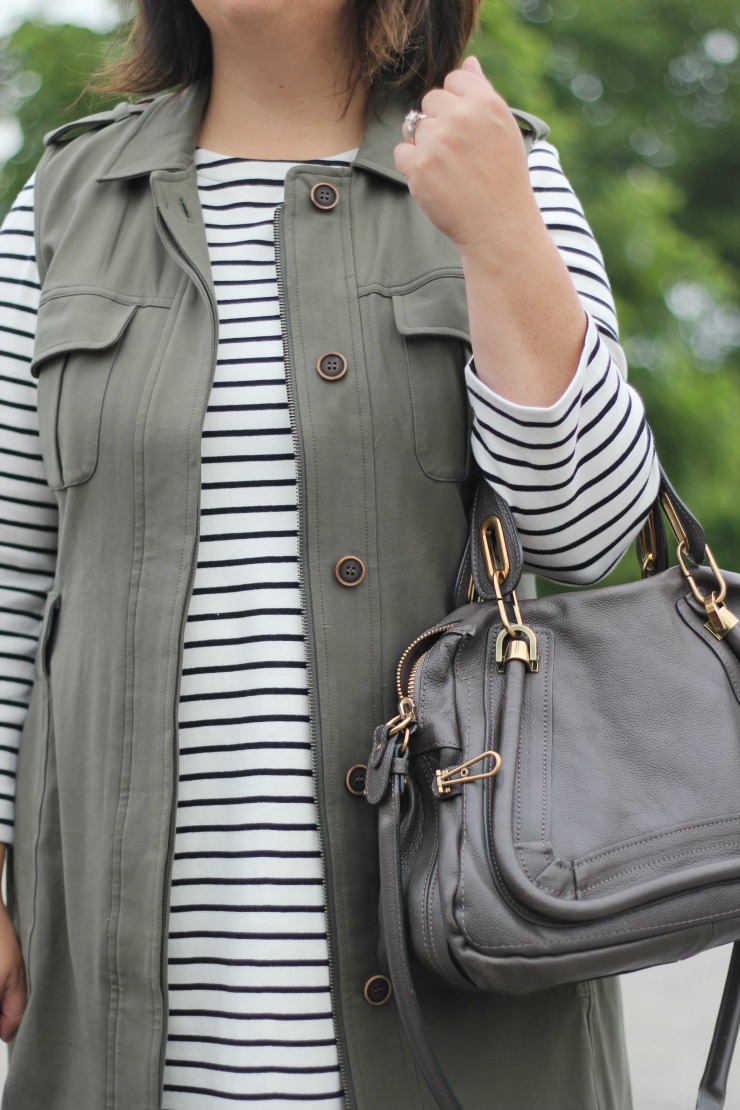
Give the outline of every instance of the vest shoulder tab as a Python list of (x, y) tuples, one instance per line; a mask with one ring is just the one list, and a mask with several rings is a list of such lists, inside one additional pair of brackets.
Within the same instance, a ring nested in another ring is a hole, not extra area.
[(529, 148), (536, 143), (544, 139), (549, 135), (550, 131), (548, 124), (538, 117), (529, 113), (516, 109), (511, 110), (522, 132), (525, 142)]
[(102, 129), (116, 122), (143, 113), (148, 101), (136, 102), (121, 102), (112, 109), (87, 116), (64, 124), (44, 135), (44, 142), (47, 147), (65, 144), (72, 141), (81, 135)]

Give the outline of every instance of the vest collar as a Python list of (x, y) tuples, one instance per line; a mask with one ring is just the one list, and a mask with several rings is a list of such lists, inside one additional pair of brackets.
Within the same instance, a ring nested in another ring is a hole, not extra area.
[[(144, 110), (132, 118), (121, 141), (116, 145), (97, 178), (101, 182), (148, 176), (157, 170), (184, 171), (191, 166), (199, 128), (208, 98), (208, 84), (198, 83), (180, 92), (158, 97), (145, 106)], [(353, 166), (379, 175), (402, 185), (406, 184), (405, 178), (395, 168), (393, 150), (402, 139), (401, 132), (404, 104), (398, 97), (375, 95), (370, 100), (364, 137)]]

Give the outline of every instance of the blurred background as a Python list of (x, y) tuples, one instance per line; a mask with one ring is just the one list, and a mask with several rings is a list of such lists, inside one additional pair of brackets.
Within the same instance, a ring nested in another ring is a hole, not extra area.
[[(740, 519), (736, 491), (740, 467), (740, 125), (740, 8), (735, 0), (545, 0), (484, 0), (480, 28), (473, 45), (488, 75), (511, 104), (544, 117), (603, 250), (617, 301), (632, 381), (643, 394), (664, 467), (703, 524), (720, 565), (740, 569)], [(107, 53), (121, 50), (126, 10), (114, 0), (2, 0), (0, 19), (0, 220), (39, 159), (46, 130), (108, 104), (83, 90)], [(625, 998), (637, 1110), (674, 1110), (691, 1104), (710, 1039), (728, 954), (726, 948), (678, 965), (626, 977)], [(611, 579), (621, 581), (637, 576), (636, 560), (628, 555)], [(740, 1069), (737, 1065), (727, 1106), (740, 1107)], [(0, 1085), (5, 1060), (0, 1054)]]

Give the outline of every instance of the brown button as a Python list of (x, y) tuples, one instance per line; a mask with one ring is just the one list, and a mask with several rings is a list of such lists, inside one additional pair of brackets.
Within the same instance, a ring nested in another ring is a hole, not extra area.
[(335, 381), (341, 379), (347, 373), (348, 365), (346, 358), (340, 353), (336, 352), (329, 352), (320, 357), (317, 363), (317, 370), (320, 376), (329, 381)]
[(339, 196), (337, 189), (330, 183), (323, 182), (315, 184), (311, 190), (310, 197), (313, 204), (319, 209), (325, 211), (329, 211), (335, 208), (338, 204)]
[(350, 768), (346, 775), (345, 782), (346, 788), (352, 795), (359, 796), (364, 796), (366, 787), (366, 782), (367, 766), (363, 764), (359, 764)]
[(359, 558), (352, 556), (346, 556), (338, 561), (335, 568), (335, 574), (337, 579), (343, 586), (350, 587), (354, 587), (360, 584), (365, 578), (366, 570), (364, 563)]
[(386, 1003), (391, 996), (392, 991), (392, 987), (389, 979), (384, 976), (377, 975), (370, 978), (366, 983), (364, 987), (364, 996), (366, 1001), (373, 1006), (380, 1006)]

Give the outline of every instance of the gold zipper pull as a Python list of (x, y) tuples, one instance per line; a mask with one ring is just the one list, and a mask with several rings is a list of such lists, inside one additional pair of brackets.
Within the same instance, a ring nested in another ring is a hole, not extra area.
[[(502, 763), (499, 753), (489, 750), (476, 757), (460, 765), (443, 770), (439, 769), (435, 772), (438, 796), (450, 795), (453, 786), (464, 786), (472, 782), (492, 778), (497, 775), (500, 770)], [(493, 767), (487, 771), (473, 775), (469, 774), (469, 769), (484, 760), (490, 758), (493, 762)]]
[(389, 731), (388, 735), (391, 737), (398, 735), (400, 732), (405, 731), (405, 735), (402, 743), (398, 751), (398, 755), (403, 755), (407, 750), (409, 743), (411, 730), (411, 726), (416, 723), (416, 708), (413, 699), (409, 697), (402, 697), (398, 706), (398, 716), (388, 723)]

